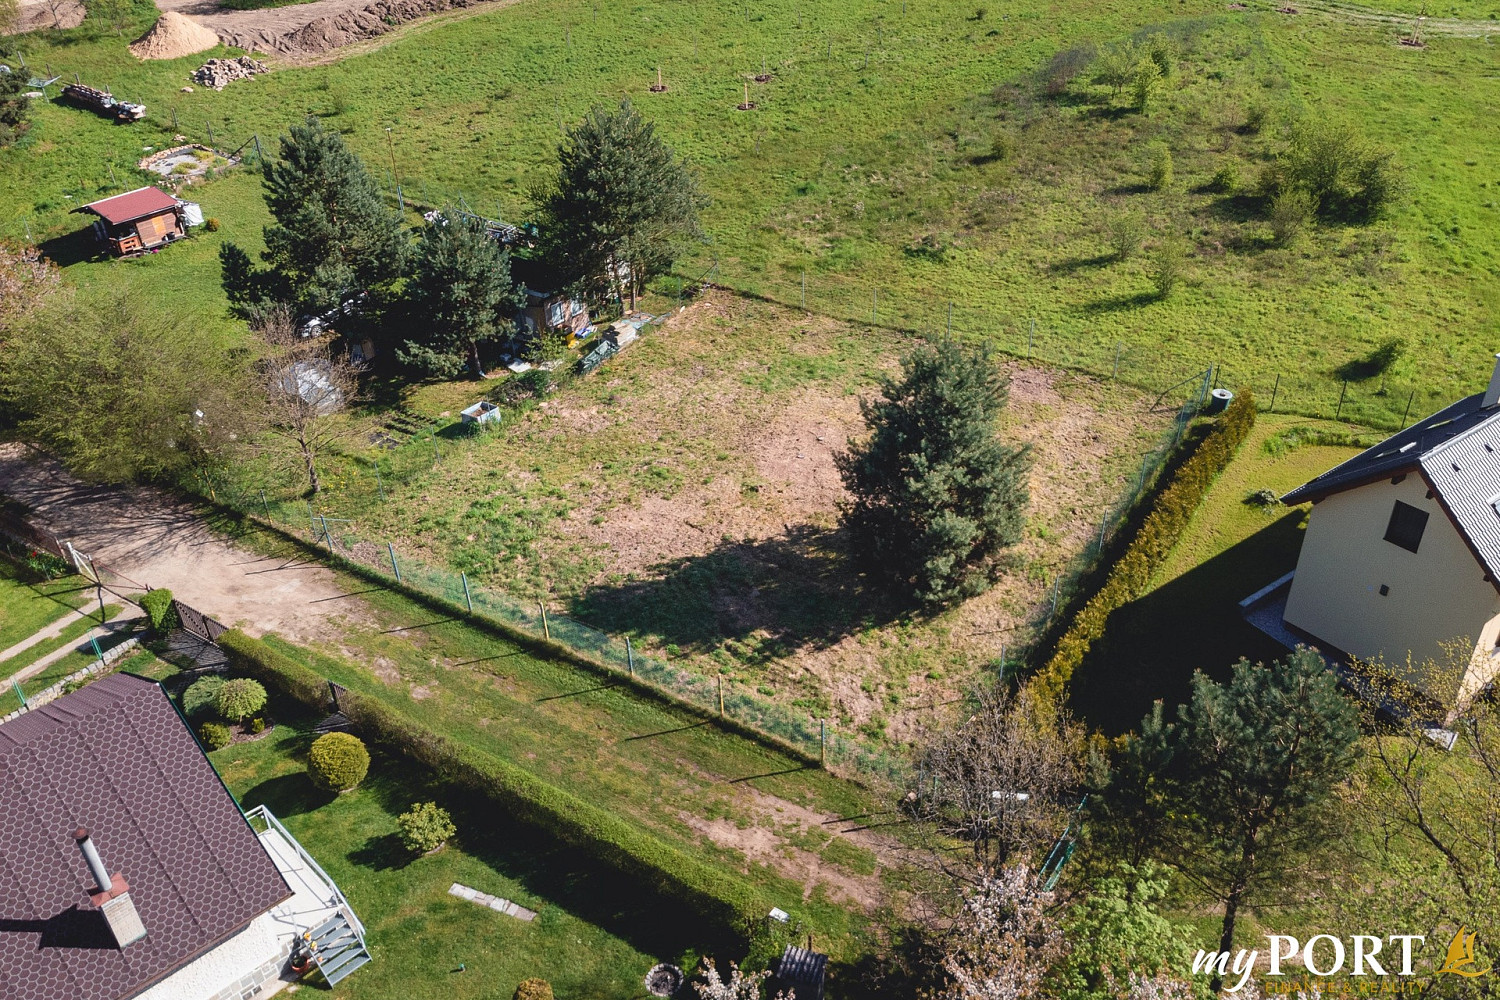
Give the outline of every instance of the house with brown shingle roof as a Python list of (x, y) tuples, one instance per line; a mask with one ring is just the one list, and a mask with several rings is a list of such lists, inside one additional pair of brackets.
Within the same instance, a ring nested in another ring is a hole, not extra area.
[(8, 1000), (245, 1000), (267, 996), (315, 965), (333, 982), (369, 960), (358, 919), (337, 887), (267, 809), (242, 812), (160, 684), (128, 674), (113, 674), (0, 725), (0, 996)]

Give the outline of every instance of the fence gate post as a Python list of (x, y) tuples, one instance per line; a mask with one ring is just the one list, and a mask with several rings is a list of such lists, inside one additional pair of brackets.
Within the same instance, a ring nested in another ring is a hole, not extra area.
[(461, 577), (467, 608), (471, 615), (473, 612), (473, 606), (469, 583), (468, 584), (466, 573), (461, 572)]
[(388, 542), (388, 553), (394, 575), (397, 583), (400, 584), (402, 581), (397, 559), (392, 544)]

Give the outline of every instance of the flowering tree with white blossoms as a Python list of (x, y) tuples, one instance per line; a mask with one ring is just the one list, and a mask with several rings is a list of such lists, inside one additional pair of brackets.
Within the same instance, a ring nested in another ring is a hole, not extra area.
[(965, 893), (964, 905), (954, 924), (942, 964), (951, 981), (939, 996), (944, 1000), (1029, 1000), (1043, 996), (1042, 984), (1052, 966), (1065, 953), (1065, 943), (1056, 912), (1052, 909), (1053, 894), (1042, 889), (1039, 877), (1026, 865), (1020, 864), (993, 871), (983, 870), (974, 886)]
[[(721, 976), (712, 958), (704, 958), (706, 983), (693, 983), (701, 1000), (761, 1000), (761, 985), (771, 973), (764, 971), (746, 975), (734, 962), (730, 963), (731, 972), (727, 981)], [(795, 1000), (795, 992), (778, 992), (774, 1000)]]

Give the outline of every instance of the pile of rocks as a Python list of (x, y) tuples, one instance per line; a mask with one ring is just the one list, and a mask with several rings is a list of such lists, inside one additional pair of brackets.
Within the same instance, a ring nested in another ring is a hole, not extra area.
[(267, 72), (268, 68), (264, 63), (247, 56), (242, 56), (237, 58), (215, 58), (209, 60), (192, 74), (192, 81), (220, 92), (227, 84), (236, 80), (248, 79), (257, 74)]

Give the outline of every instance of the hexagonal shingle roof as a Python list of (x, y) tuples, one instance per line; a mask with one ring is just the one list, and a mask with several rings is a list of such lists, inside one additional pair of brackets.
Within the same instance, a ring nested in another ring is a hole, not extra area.
[[(124, 1000), (225, 941), (292, 893), (167, 696), (156, 682), (115, 673), (0, 726), (0, 996), (10, 1000)], [(148, 936), (121, 950), (89, 899), (95, 884), (72, 835), (78, 827), (88, 828), (109, 872), (123, 875)]]

